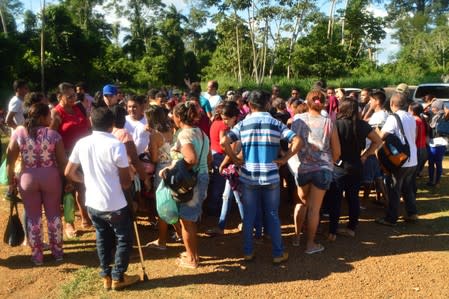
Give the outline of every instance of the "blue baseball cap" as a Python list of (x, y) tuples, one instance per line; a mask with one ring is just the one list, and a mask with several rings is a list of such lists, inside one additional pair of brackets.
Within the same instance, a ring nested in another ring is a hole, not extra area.
[(109, 84), (103, 87), (103, 95), (113, 95), (111, 96), (117, 95), (117, 87), (113, 85)]

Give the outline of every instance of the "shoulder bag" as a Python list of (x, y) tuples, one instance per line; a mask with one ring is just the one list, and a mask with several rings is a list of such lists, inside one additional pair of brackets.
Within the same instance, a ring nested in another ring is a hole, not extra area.
[(398, 115), (394, 113), (393, 115), (397, 122), (401, 133), (406, 143), (402, 145), (400, 138), (394, 134), (388, 134), (383, 143), (381, 148), (377, 152), (377, 156), (381, 166), (385, 173), (391, 173), (401, 168), (404, 163), (409, 159), (410, 155), (410, 147), (403, 128), (402, 123)]

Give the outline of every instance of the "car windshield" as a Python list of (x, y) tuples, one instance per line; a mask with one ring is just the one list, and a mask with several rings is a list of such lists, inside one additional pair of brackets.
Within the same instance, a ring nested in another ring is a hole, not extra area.
[(426, 95), (430, 95), (429, 94), (433, 95), (437, 98), (442, 99), (449, 99), (449, 86), (439, 85), (435, 85), (437, 86), (419, 86), (416, 91), (415, 96), (415, 98), (422, 98)]

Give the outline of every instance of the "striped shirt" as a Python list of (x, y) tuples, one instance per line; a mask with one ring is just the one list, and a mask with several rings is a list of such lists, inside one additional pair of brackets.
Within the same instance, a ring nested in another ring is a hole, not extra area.
[(278, 158), (281, 139), (286, 139), (289, 143), (296, 134), (281, 122), (275, 119), (267, 112), (253, 112), (240, 122), (235, 125), (227, 134), (232, 141), (240, 140), (242, 148), (244, 163), (240, 172), (240, 181), (245, 184), (252, 185), (266, 185), (278, 183), (280, 182), (278, 167), (273, 161)]

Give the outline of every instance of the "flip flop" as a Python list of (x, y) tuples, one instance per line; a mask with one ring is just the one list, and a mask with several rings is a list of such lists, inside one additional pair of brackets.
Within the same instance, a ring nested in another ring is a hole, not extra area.
[(197, 262), (193, 262), (193, 263), (186, 260), (186, 258), (182, 257), (181, 257), (177, 259), (178, 263), (178, 266), (182, 268), (191, 269), (196, 269), (200, 266), (199, 265)]
[(306, 254), (310, 255), (321, 252), (326, 248), (320, 244), (318, 244), (317, 247), (310, 249), (305, 251)]

